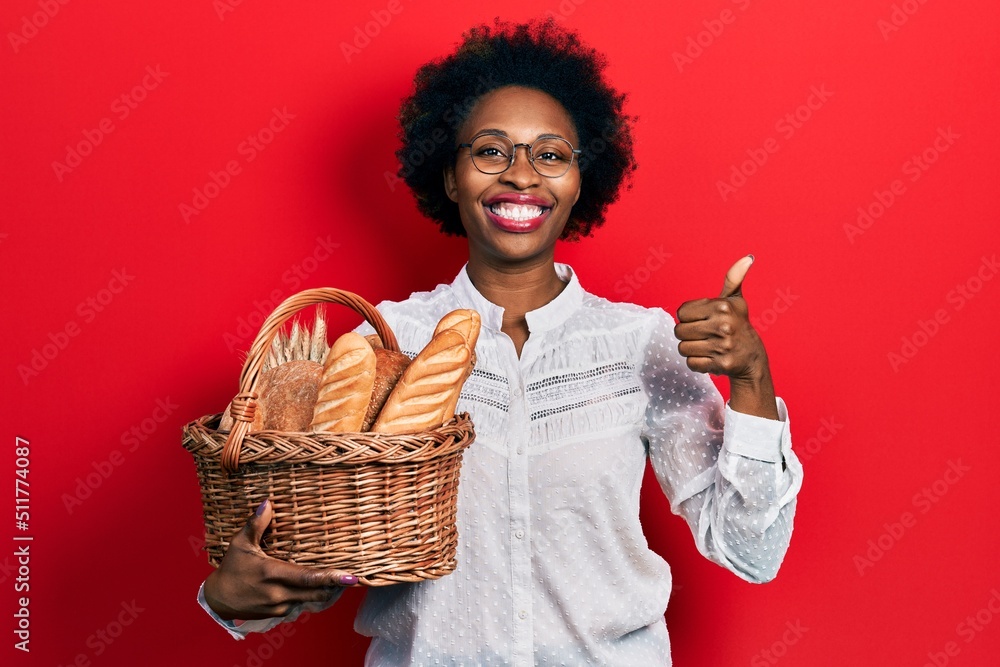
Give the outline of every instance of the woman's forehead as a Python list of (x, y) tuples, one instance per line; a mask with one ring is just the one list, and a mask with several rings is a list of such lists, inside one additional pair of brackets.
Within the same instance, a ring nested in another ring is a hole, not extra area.
[(537, 138), (542, 135), (557, 135), (575, 141), (577, 137), (574, 125), (568, 112), (554, 97), (540, 90), (517, 86), (508, 86), (485, 93), (473, 108), (463, 125), (463, 133), (469, 136), (488, 130), (499, 130), (513, 139)]

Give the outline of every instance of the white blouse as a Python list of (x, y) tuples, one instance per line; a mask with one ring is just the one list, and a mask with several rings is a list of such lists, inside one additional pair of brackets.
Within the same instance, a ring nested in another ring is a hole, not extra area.
[[(555, 265), (566, 287), (552, 302), (526, 315), (530, 334), (518, 359), (512, 340), (500, 330), (504, 311), (477, 292), (464, 267), (452, 284), (378, 306), (409, 357), (424, 347), (441, 316), (460, 307), (479, 311), (483, 326), (476, 350), (477, 364), (462, 392), (458, 408), (471, 414), (478, 437), (464, 455), (459, 488), (457, 569), (439, 580), (369, 589), (356, 617), (355, 630), (373, 638), (365, 662), (367, 666), (428, 665), (670, 665), (670, 646), (664, 616), (671, 589), (670, 567), (649, 549), (639, 521), (640, 490), (647, 456), (673, 511), (689, 523), (699, 552), (748, 581), (762, 583), (774, 578), (789, 545), (802, 467), (792, 450), (785, 404), (778, 398), (779, 422), (739, 413), (725, 406), (710, 377), (690, 371), (678, 352), (672, 318), (662, 310), (611, 302), (585, 292), (569, 265)], [(238, 628), (212, 614), (199, 591), (201, 605), (237, 638), (295, 618), (304, 610), (317, 611), (333, 603), (304, 605), (284, 618), (245, 622)]]

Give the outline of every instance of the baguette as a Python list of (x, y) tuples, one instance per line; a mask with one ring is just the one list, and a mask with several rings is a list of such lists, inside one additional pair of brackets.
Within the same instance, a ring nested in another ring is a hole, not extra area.
[[(470, 351), (470, 360), (465, 373), (460, 382), (460, 389), (468, 378), (476, 362), (476, 354), (475, 350), (481, 327), (481, 318), (477, 310), (467, 309), (458, 309), (447, 314), (440, 320), (435, 330), (435, 335), (441, 331), (450, 329), (458, 332), (463, 336)], [(444, 410), (442, 422), (448, 422), (454, 415), (460, 395), (460, 390), (454, 394)]]
[(357, 333), (349, 332), (339, 337), (330, 350), (324, 363), (322, 377), (312, 418), (311, 429), (315, 431), (340, 432), (359, 432), (362, 427), (374, 386), (376, 367), (376, 354), (367, 340)]
[(387, 400), (372, 428), (374, 432), (392, 434), (411, 433), (435, 428), (444, 423), (446, 411), (449, 405), (456, 401), (469, 367), (471, 353), (465, 338), (457, 331), (446, 329), (437, 334), (413, 360), (406, 369)]
[(447, 314), (440, 320), (434, 332), (434, 336), (446, 329), (452, 329), (458, 331), (465, 339), (471, 352), (475, 350), (481, 326), (481, 317), (477, 311), (470, 309), (458, 309)]

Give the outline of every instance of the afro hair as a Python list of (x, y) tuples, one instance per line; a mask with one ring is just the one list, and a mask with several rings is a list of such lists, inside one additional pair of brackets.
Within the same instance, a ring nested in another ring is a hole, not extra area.
[(612, 88), (603, 77), (606, 61), (597, 51), (584, 45), (576, 34), (557, 25), (552, 18), (517, 25), (496, 19), (492, 27), (484, 24), (468, 30), (453, 54), (423, 65), (415, 75), (415, 91), (402, 102), (399, 116), (401, 147), (395, 152), (400, 163), (398, 174), (413, 192), (420, 212), (439, 223), (442, 233), (465, 236), (458, 209), (445, 193), (442, 175), (446, 167), (454, 166), (459, 127), (483, 95), (498, 88), (514, 85), (541, 90), (556, 99), (570, 114), (583, 151), (578, 161), (584, 184), (561, 238), (568, 241), (588, 236), (604, 222), (606, 208), (618, 198), (622, 184), (631, 187), (631, 174), (637, 167), (633, 154), (632, 127), (636, 119), (623, 112), (626, 96)]

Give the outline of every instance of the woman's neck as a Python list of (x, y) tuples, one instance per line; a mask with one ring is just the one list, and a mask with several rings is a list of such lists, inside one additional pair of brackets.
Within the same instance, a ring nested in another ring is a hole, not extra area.
[(478, 291), (488, 300), (504, 309), (501, 330), (511, 338), (518, 358), (529, 335), (525, 314), (546, 305), (561, 293), (566, 284), (560, 280), (556, 272), (552, 255), (535, 262), (527, 262), (515, 264), (502, 264), (470, 256), (467, 271), (470, 279)]
[(546, 305), (561, 293), (566, 283), (560, 280), (556, 272), (553, 259), (549, 257), (536, 262), (513, 265), (509, 264), (500, 264), (470, 257), (467, 269), (468, 274), (473, 284), (481, 294), (493, 303), (505, 309), (504, 321), (511, 319), (524, 319), (525, 314)]

